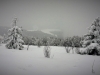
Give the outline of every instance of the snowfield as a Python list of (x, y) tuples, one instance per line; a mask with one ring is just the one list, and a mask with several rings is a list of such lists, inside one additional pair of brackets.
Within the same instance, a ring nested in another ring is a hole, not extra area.
[[(25, 46), (24, 50), (18, 50), (10, 49), (6, 49), (4, 45), (1, 45), (0, 48), (0, 75), (95, 75), (93, 74), (98, 75), (100, 75), (100, 56), (84, 55), (74, 54), (66, 53), (66, 51), (64, 47), (56, 47), (52, 46), (51, 49), (51, 56), (50, 58), (46, 58), (44, 57), (43, 48), (44, 48), (43, 46), (39, 48), (40, 47), (34, 46), (30, 46), (28, 51), (27, 49), (27, 46)], [(92, 73), (92, 69), (93, 61), (95, 60), (94, 64), (93, 69), (95, 72), (96, 73)]]

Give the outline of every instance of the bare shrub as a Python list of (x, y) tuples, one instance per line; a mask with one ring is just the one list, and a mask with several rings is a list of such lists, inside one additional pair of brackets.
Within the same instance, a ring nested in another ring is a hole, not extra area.
[(93, 62), (92, 69), (92, 73), (95, 73), (94, 68), (93, 70), (95, 59)]
[(45, 46), (44, 49), (44, 56), (48, 58), (50, 58), (50, 47), (49, 46)]
[(69, 53), (69, 47), (65, 47), (67, 53)]

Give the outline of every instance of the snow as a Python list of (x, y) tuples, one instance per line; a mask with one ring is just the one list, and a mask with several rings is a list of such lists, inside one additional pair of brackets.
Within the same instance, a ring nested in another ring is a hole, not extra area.
[[(42, 31), (41, 32), (52, 35), (57, 37), (57, 35), (52, 33), (52, 31), (62, 31), (58, 29), (44, 29), (39, 31)], [(39, 30), (26, 30), (29, 31), (37, 31)]]
[(62, 31), (58, 29), (45, 29), (40, 31), (42, 31), (42, 32), (52, 35), (57, 37), (57, 35), (50, 32), (55, 31)]
[[(22, 28), (21, 28), (17, 26), (16, 25), (16, 24), (10, 29), (9, 30), (7, 40), (8, 40), (6, 46), (8, 49), (14, 48), (12, 49), (16, 48), (14, 49), (20, 49), (21, 50), (23, 48), (22, 43), (24, 43), (24, 41), (22, 39)], [(16, 23), (16, 21), (14, 22)], [(13, 43), (13, 44), (12, 45), (12, 43)]]
[(81, 54), (87, 54), (87, 48), (79, 48)]
[(99, 47), (99, 44), (97, 43), (92, 43), (87, 47), (90, 49), (94, 49), (95, 47)]
[[(44, 47), (43, 46), (39, 48), (40, 47), (34, 46), (30, 46), (28, 51), (27, 49), (27, 47), (25, 44), (24, 49), (24, 50), (11, 49), (7, 49), (6, 50), (5, 45), (1, 45), (0, 48), (0, 75), (94, 75), (94, 74), (96, 75), (100, 75), (100, 58), (99, 56), (85, 55), (73, 54), (67, 53), (64, 47), (59, 47), (51, 46), (51, 57), (49, 58), (44, 57), (44, 55), (43, 51)], [(94, 68), (95, 73), (93, 74), (92, 72), (92, 68), (93, 62), (95, 59), (93, 70)]]

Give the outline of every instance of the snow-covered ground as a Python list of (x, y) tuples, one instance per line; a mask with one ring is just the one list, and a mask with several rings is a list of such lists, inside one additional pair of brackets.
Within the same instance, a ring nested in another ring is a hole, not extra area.
[[(5, 45), (1, 45), (0, 48), (0, 75), (91, 75), (93, 74), (100, 75), (100, 56), (94, 56), (84, 55), (74, 54), (70, 54), (66, 53), (66, 51), (64, 47), (53, 47), (52, 45), (51, 50), (51, 58), (46, 58), (44, 57), (43, 48), (45, 47), (40, 47), (40, 48), (36, 46), (30, 46), (28, 51), (27, 49), (27, 46), (25, 46), (24, 50), (21, 50), (7, 49), (3, 46)], [(92, 73), (92, 68), (93, 62), (95, 59), (93, 70), (94, 68), (95, 73)]]

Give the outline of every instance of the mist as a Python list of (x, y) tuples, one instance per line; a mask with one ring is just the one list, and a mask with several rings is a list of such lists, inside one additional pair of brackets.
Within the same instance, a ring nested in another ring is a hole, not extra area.
[(72, 36), (76, 35), (81, 36), (87, 33), (88, 29), (87, 29), (93, 22), (96, 18), (100, 16), (100, 1), (98, 0), (66, 0), (32, 0), (34, 1), (30, 0), (0, 0), (0, 26), (12, 26), (12, 22), (15, 17), (17, 17), (17, 25), (22, 27), (27, 30), (36, 30), (53, 29), (58, 29), (62, 31), (64, 33), (63, 36)]

